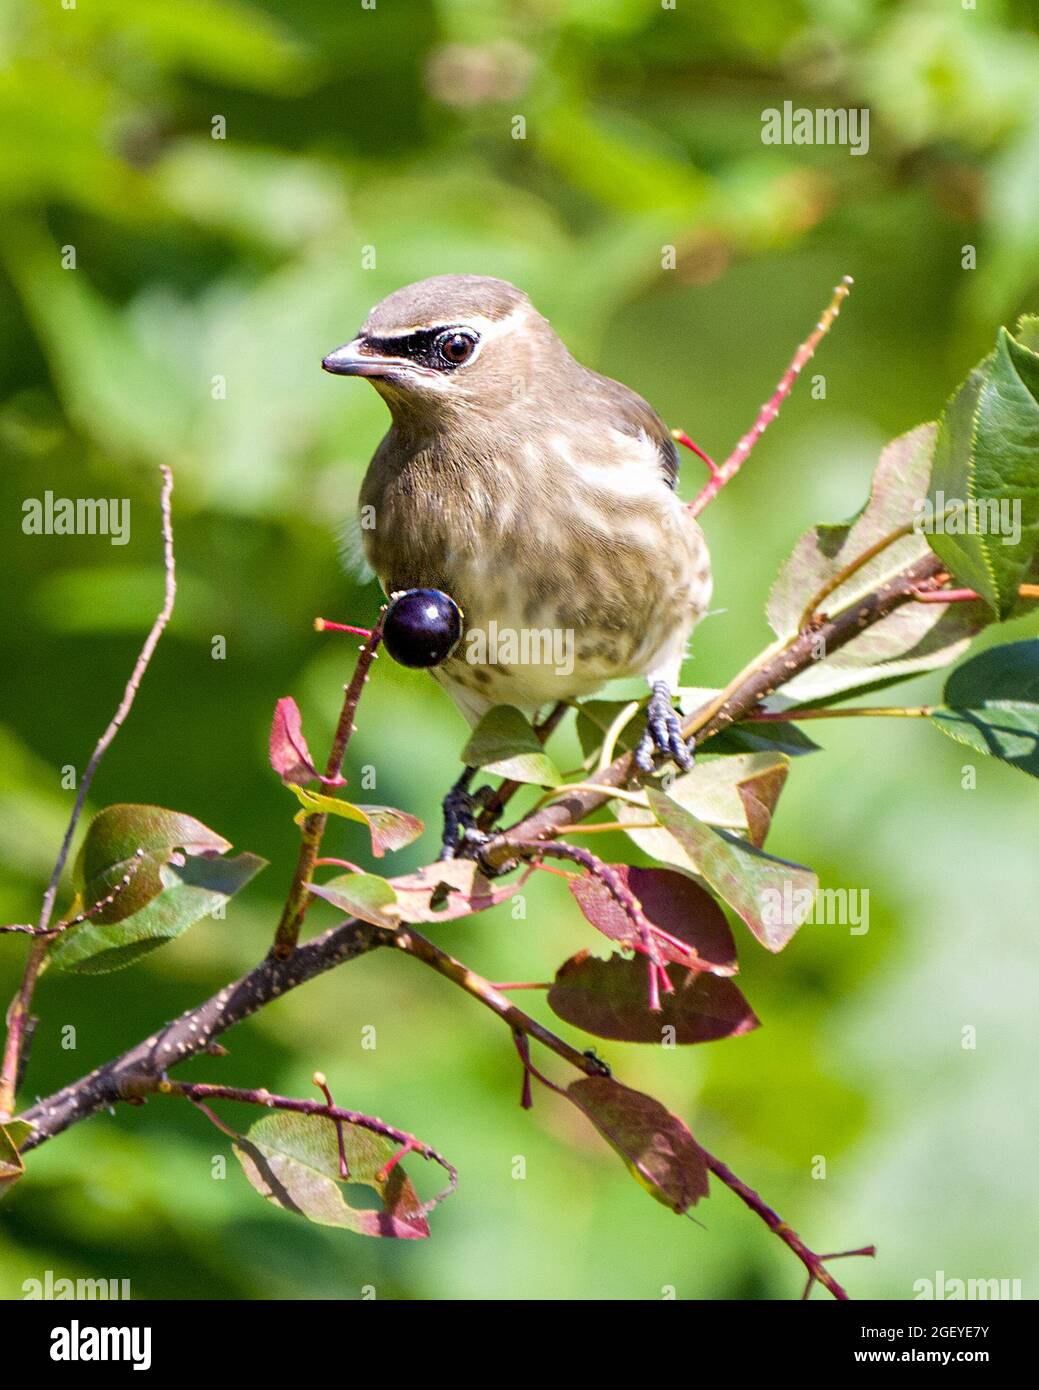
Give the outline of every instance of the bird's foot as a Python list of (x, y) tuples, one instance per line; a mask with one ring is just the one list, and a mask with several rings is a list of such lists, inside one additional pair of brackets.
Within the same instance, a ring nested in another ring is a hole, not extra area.
[(693, 763), (692, 748), (683, 737), (680, 718), (672, 703), (672, 694), (666, 681), (655, 681), (652, 687), (652, 693), (646, 711), (646, 728), (635, 751), (634, 760), (639, 770), (645, 773), (652, 773), (654, 757), (658, 754), (671, 758), (683, 772), (689, 770)]
[(440, 859), (445, 860), (460, 857), (471, 857), (491, 838), (476, 828), (476, 818), (491, 790), (488, 786), (472, 792), (470, 788), (476, 769), (468, 766), (443, 799), (443, 832)]

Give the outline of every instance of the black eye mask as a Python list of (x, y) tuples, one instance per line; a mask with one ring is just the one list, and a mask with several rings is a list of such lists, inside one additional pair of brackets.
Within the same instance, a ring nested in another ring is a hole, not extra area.
[(417, 330), (410, 334), (390, 337), (364, 336), (365, 347), (370, 351), (381, 356), (404, 358), (428, 369), (444, 371), (450, 371), (463, 364), (450, 361), (439, 351), (438, 342), (451, 333), (461, 333), (473, 340), (474, 344), (479, 342), (479, 335), (467, 327), (441, 327)]

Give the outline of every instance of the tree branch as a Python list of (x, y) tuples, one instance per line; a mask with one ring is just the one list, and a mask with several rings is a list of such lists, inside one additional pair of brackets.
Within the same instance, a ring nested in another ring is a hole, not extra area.
[[(414, 957), (475, 997), (505, 1022), (517, 1040), (534, 1039), (586, 1075), (603, 1075), (603, 1063), (580, 1052), (518, 1008), (495, 987), (407, 926), (395, 929), (349, 919), (280, 958), (276, 947), (262, 964), (119, 1057), (26, 1110), (20, 1118), (34, 1127), (21, 1146), (24, 1153), (119, 1100), (138, 1100), (164, 1082), (169, 1068), (213, 1048), (215, 1038), (281, 995), (326, 971), (379, 947), (390, 946)], [(813, 664), (821, 649), (830, 655), (903, 604), (914, 600), (919, 587), (940, 572), (941, 561), (929, 554), (868, 595), (832, 617), (819, 616), (789, 640), (774, 644), (746, 667), (721, 693), (686, 721), (683, 732), (701, 742), (759, 709), (761, 701)], [(628, 753), (595, 774), (602, 791), (588, 788), (566, 790), (561, 799), (539, 806), (516, 825), (494, 837), (482, 853), (491, 871), (535, 851), (538, 843), (568, 828), (610, 800), (610, 788), (620, 787), (632, 774), (632, 757)], [(763, 1219), (805, 1265), (811, 1283), (820, 1281), (837, 1299), (848, 1296), (825, 1268), (825, 1257), (814, 1254), (762, 1199), (719, 1160), (707, 1154), (709, 1169)], [(330, 775), (337, 773), (357, 702), (350, 696), (356, 682), (358, 697), (367, 673), (363, 660), (348, 689), (336, 739), (345, 733), (335, 768), (329, 763)], [(308, 883), (320, 837), (309, 848), (306, 839), (293, 886)]]
[[(927, 554), (898, 575), (835, 616), (819, 619), (784, 643), (775, 643), (710, 702), (685, 721), (682, 732), (688, 737), (695, 735), (699, 746), (730, 725), (752, 715), (761, 702), (814, 663), (821, 649), (829, 656), (915, 596), (914, 588), (942, 569), (937, 555)], [(558, 799), (542, 806), (489, 842), (482, 850), (481, 861), (494, 872), (515, 857), (517, 846), (527, 841), (552, 837), (609, 802), (609, 791), (563, 788)], [(629, 752), (595, 775), (597, 786), (622, 787), (634, 773), (633, 755)]]
[(329, 970), (380, 946), (395, 944), (392, 930), (349, 919), (298, 947), (288, 960), (278, 960), (273, 954), (247, 974), (183, 1014), (134, 1047), (88, 1075), (30, 1107), (20, 1116), (35, 1127), (21, 1147), (26, 1152), (119, 1100), (137, 1098), (155, 1088), (166, 1072), (177, 1064), (208, 1051), (217, 1037), (288, 991)]
[[(36, 1127), (23, 1146), (26, 1151), (111, 1104), (182, 1061), (205, 1051), (214, 1038), (284, 993), (318, 975), (381, 945), (404, 949), (463, 986), (477, 978), (409, 928), (404, 929), (411, 944), (410, 951), (399, 932), (350, 919), (299, 946), (286, 961), (271, 956), (252, 971), (111, 1062), (26, 1110), (21, 1117)], [(700, 742), (755, 711), (760, 701), (812, 664), (821, 639), (827, 652), (835, 651), (914, 596), (912, 589), (935, 573), (942, 562), (930, 554), (844, 612), (799, 634), (746, 669), (735, 688), (729, 688), (686, 721), (685, 733), (697, 732)], [(561, 832), (608, 801), (609, 791), (573, 790), (557, 801), (544, 805), (490, 842), (483, 854), (495, 868), (517, 857), (519, 845), (529, 854), (529, 843)], [(589, 1074), (597, 1074), (595, 1065), (560, 1040), (548, 1043), (541, 1028), (502, 997), (502, 1017)], [(625, 754), (596, 776), (604, 787), (620, 786), (631, 773), (631, 754)]]

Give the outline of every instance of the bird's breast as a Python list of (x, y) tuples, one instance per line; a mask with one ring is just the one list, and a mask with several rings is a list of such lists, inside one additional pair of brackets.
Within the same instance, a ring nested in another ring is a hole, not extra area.
[(684, 639), (706, 606), (710, 594), (709, 563), (701, 531), (655, 468), (642, 470), (593, 457), (581, 462), (570, 448), (540, 450), (526, 440), (510, 456), (447, 457), (428, 450), (392, 467), (377, 454), (362, 490), (362, 532), (368, 559), (387, 592), (416, 587), (440, 588), (457, 601), (465, 616), (463, 642), (439, 677), (470, 692), (476, 704), (510, 703), (527, 706), (589, 693), (611, 678), (650, 670), (655, 652)]

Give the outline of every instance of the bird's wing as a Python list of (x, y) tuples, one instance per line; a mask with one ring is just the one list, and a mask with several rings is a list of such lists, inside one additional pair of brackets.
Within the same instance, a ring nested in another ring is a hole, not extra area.
[(668, 428), (646, 400), (624, 384), (600, 374), (589, 371), (588, 375), (593, 379), (595, 392), (601, 399), (606, 418), (618, 429), (634, 438), (647, 437), (656, 449), (662, 474), (668, 486), (673, 490), (677, 489), (679, 466), (678, 450)]

